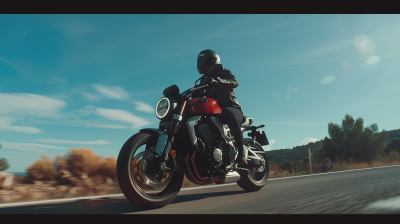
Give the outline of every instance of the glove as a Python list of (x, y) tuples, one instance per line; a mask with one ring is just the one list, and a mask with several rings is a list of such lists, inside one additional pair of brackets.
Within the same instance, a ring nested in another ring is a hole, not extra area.
[(216, 87), (214, 86), (218, 85), (218, 81), (212, 78), (213, 77), (208, 77), (206, 81), (206, 85), (207, 84), (211, 87)]

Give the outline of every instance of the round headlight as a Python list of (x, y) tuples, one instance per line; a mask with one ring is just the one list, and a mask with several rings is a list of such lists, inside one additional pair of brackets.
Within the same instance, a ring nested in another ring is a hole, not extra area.
[(165, 117), (168, 113), (171, 108), (170, 100), (168, 98), (164, 97), (158, 101), (158, 102), (156, 106), (156, 114), (157, 118), (161, 119)]

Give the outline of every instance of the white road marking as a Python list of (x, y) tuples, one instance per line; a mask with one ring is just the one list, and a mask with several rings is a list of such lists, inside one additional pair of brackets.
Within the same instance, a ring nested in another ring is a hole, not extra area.
[(366, 209), (376, 209), (393, 210), (400, 210), (400, 197), (396, 197), (388, 199), (384, 200), (381, 200), (370, 204)]
[(110, 195), (104, 195), (96, 196), (78, 197), (62, 199), (58, 199), (42, 200), (38, 201), (20, 202), (12, 203), (0, 204), (0, 208), (5, 207), (23, 206), (35, 204), (51, 203), (60, 202), (65, 202), (79, 200), (86, 199), (90, 199), (106, 197), (110, 197), (123, 196), (123, 194), (114, 194)]
[[(63, 199), (54, 199), (37, 201), (21, 202), (10, 203), (0, 204), (0, 208), (7, 207), (23, 206), (37, 204), (49, 203), (62, 202), (72, 201), (86, 199), (102, 198), (107, 197), (116, 197), (125, 196), (122, 194), (113, 194), (111, 195), (87, 196), (88, 197), (79, 197)], [(317, 175), (332, 174), (346, 172), (363, 170), (389, 167), (400, 166), (400, 165), (393, 165), (391, 166), (387, 166), (377, 167), (358, 169), (332, 172), (322, 173), (313, 174), (288, 177), (270, 179), (267, 181), (281, 180), (283, 179), (294, 178), (312, 176)], [(230, 183), (218, 185), (213, 185), (197, 187), (185, 188), (183, 188), (179, 191), (192, 190), (205, 188), (218, 187), (232, 185), (236, 185), (236, 182), (232, 183)]]

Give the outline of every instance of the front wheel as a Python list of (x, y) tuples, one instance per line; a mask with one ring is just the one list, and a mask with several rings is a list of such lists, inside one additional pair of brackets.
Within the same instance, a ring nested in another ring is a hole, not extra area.
[(182, 161), (178, 155), (176, 156), (178, 171), (160, 171), (158, 162), (159, 157), (155, 150), (158, 138), (156, 134), (142, 133), (137, 133), (127, 140), (120, 152), (117, 161), (117, 176), (119, 185), (123, 193), (129, 201), (145, 209), (153, 209), (162, 207), (173, 201), (180, 191), (183, 181), (184, 173)]
[[(269, 165), (267, 157), (265, 153), (257, 153), (257, 155), (261, 156), (261, 154), (264, 158), (265, 162), (265, 166), (261, 166), (257, 169), (259, 170), (263, 170), (261, 172), (255, 171), (237, 170), (240, 176), (240, 178), (237, 182), (238, 185), (243, 189), (251, 192), (260, 190), (266, 183), (269, 175)], [(254, 145), (250, 145), (251, 150), (254, 151), (264, 151), (260, 144), (256, 142), (255, 143)]]

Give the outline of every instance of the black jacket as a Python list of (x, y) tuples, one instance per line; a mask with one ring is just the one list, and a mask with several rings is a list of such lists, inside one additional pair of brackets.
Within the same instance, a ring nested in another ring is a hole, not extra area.
[[(232, 72), (230, 70), (224, 69), (220, 74), (216, 75), (209, 76), (218, 81), (218, 85), (211, 89), (195, 92), (193, 93), (192, 98), (202, 97), (204, 96), (212, 98), (217, 101), (219, 106), (223, 109), (226, 107), (233, 107), (237, 108), (241, 111), (241, 107), (238, 102), (236, 97), (234, 88), (236, 88), (239, 84)], [(207, 77), (203, 77), (200, 81), (200, 86), (206, 84)]]

